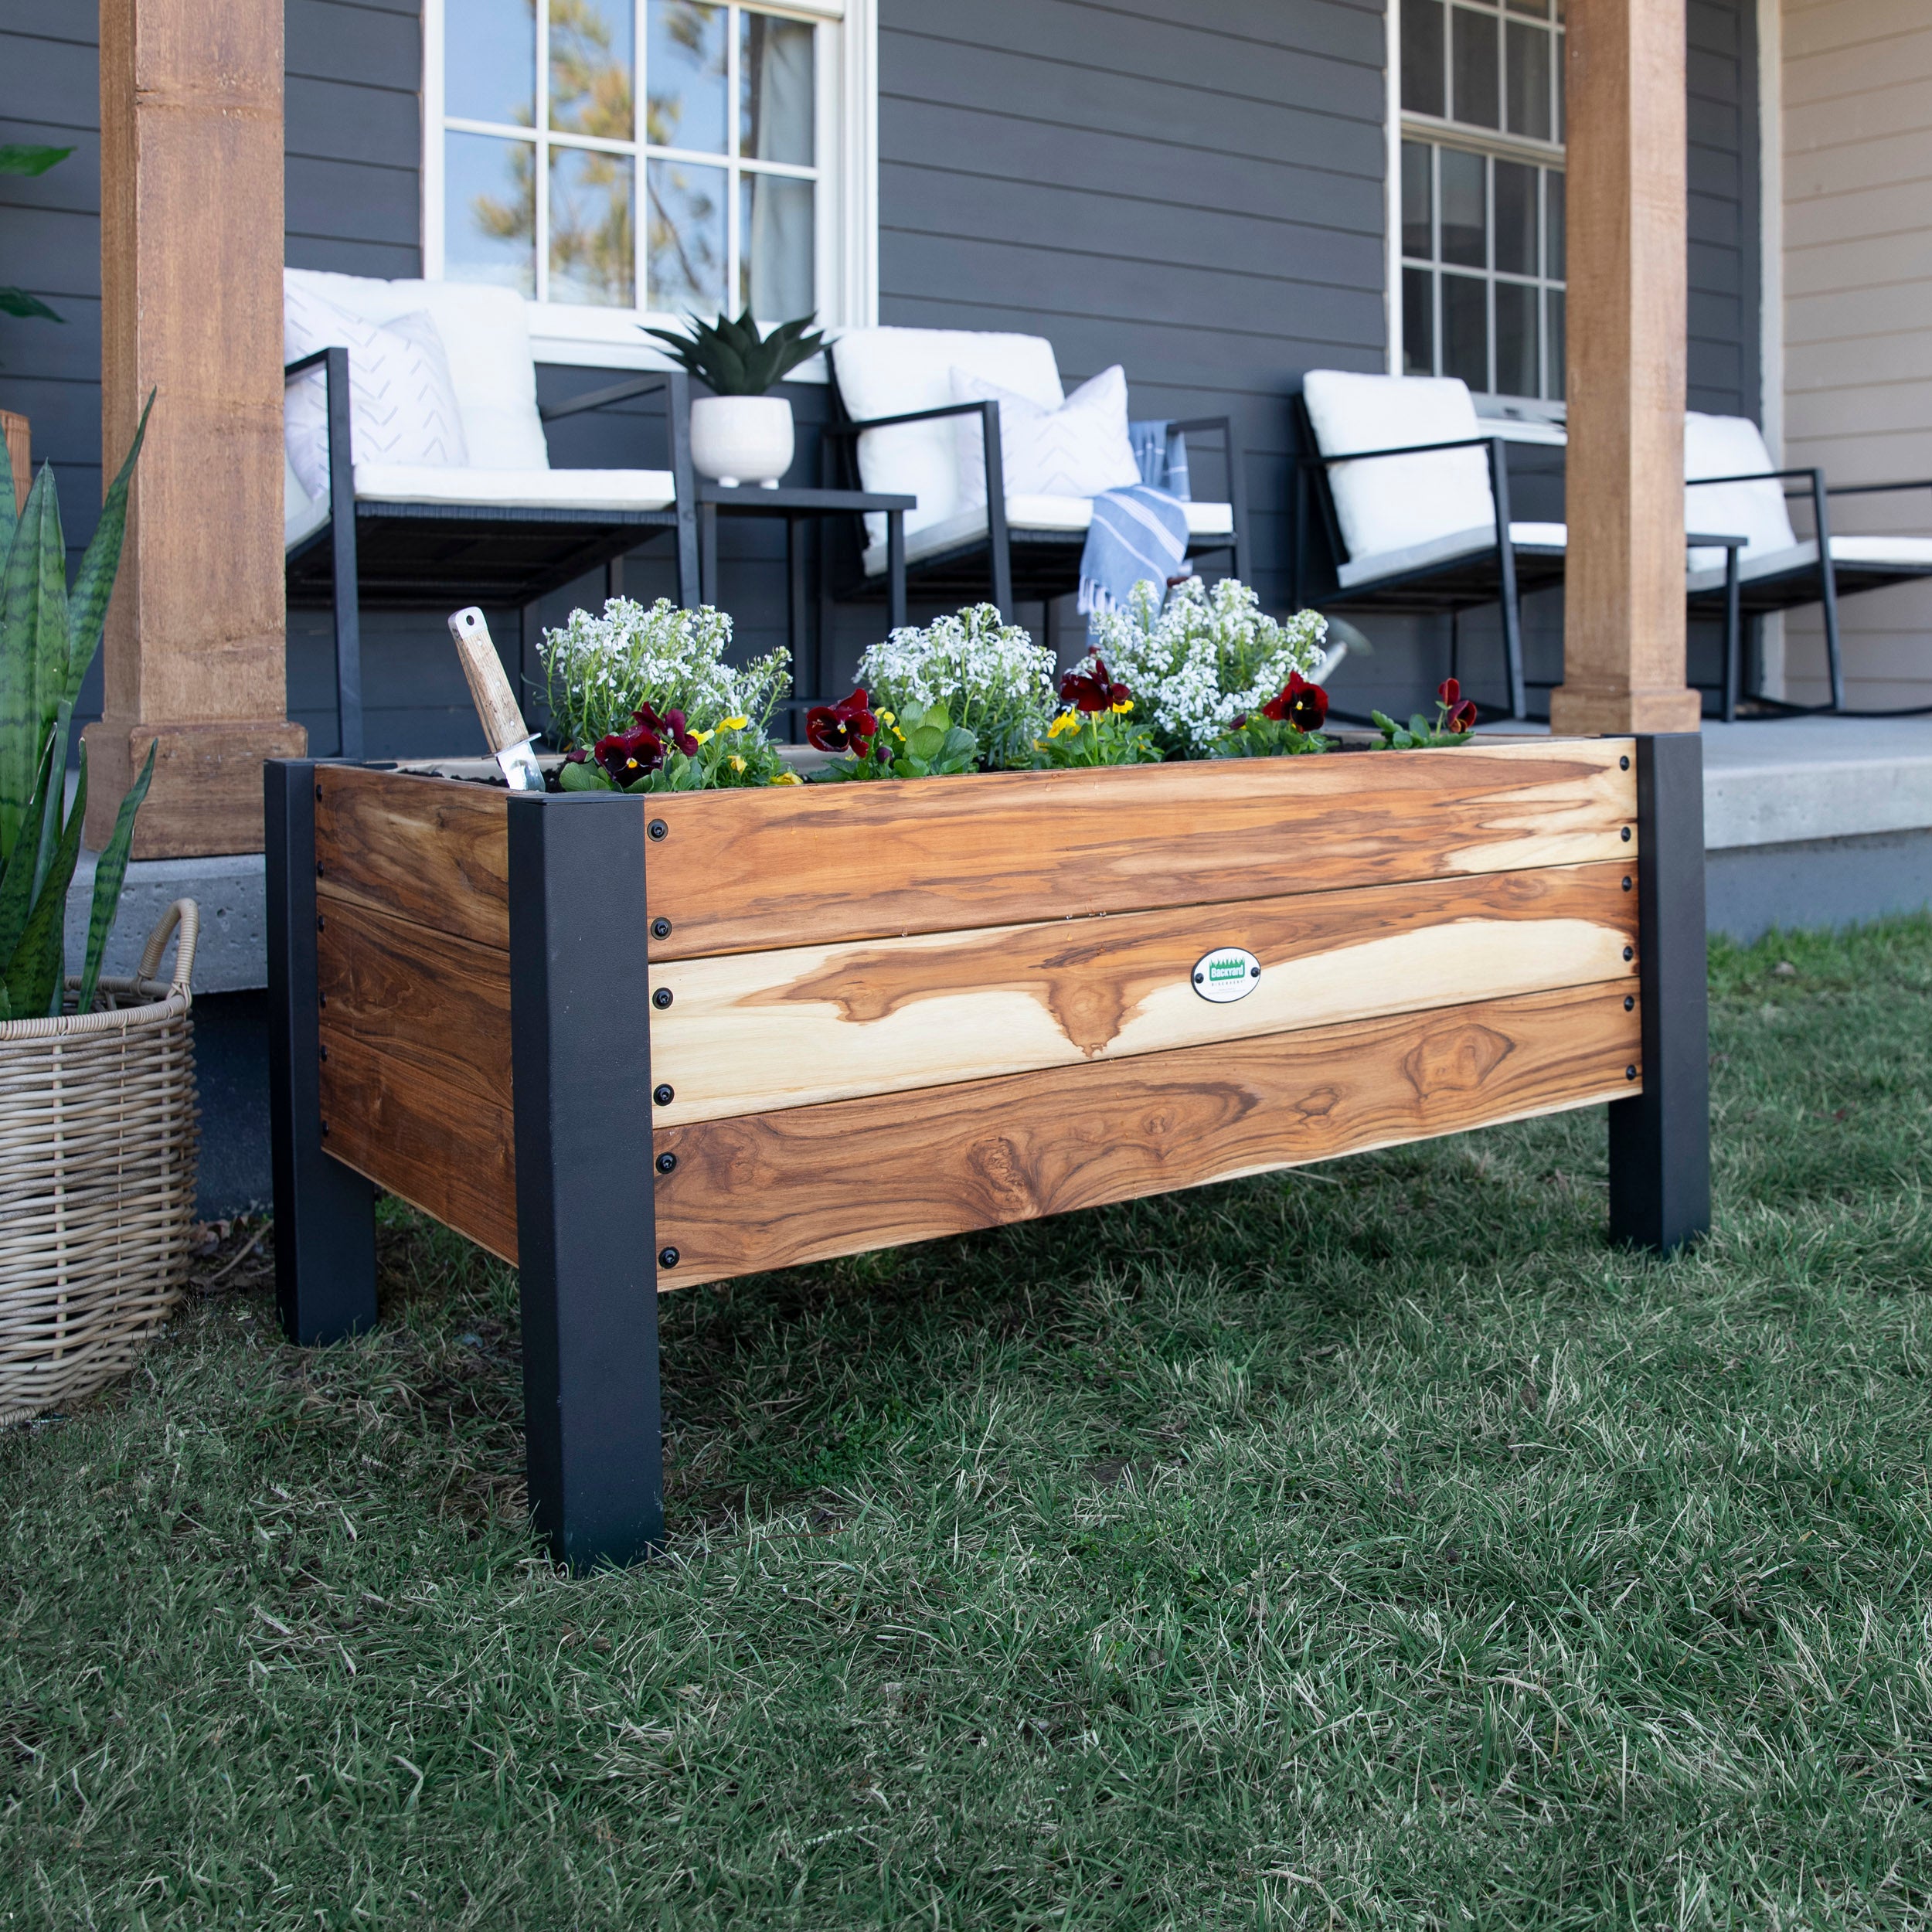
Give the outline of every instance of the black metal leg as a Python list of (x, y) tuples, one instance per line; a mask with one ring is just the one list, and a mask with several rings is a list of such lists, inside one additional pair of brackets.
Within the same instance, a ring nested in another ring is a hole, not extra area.
[(1458, 679), (1460, 676), (1460, 608), (1451, 608), (1449, 615), (1450, 632), (1449, 677)]
[(1734, 546), (1726, 548), (1726, 596), (1724, 642), (1725, 662), (1723, 721), (1734, 723), (1741, 682), (1742, 628), (1740, 607), (1740, 550)]
[(311, 761), (274, 761), (264, 767), (267, 961), (270, 1012), (270, 1073), (274, 1252), (278, 1309), (288, 1339), (305, 1345), (332, 1342), (372, 1326), (376, 1312), (373, 1189), (368, 1181), (327, 1154), (321, 1109), (319, 1009), (317, 968), (316, 765)]
[(1490, 463), (1498, 540), (1499, 594), (1512, 718), (1521, 720), (1527, 716), (1519, 600), (1512, 529), (1512, 514), (1505, 452), (1501, 439), (1492, 439), (1490, 446)]
[(1640, 992), (1642, 1029), (1641, 1093), (1609, 1107), (1611, 1236), (1668, 1254), (1709, 1230), (1710, 1222), (1706, 925), (1701, 737), (1689, 733), (1637, 738)]
[(342, 347), (325, 351), (325, 407), (329, 428), (332, 621), (336, 678), (339, 755), (345, 762), (360, 763), (364, 757), (363, 701), (359, 641), (359, 599), (348, 351)]
[(903, 512), (894, 509), (887, 512), (888, 536), (888, 587), (889, 629), (896, 629), (906, 625), (906, 573)]
[(663, 1495), (657, 1322), (658, 1255), (653, 1208), (648, 979), (643, 947), (613, 935), (607, 907), (613, 880), (645, 881), (646, 806), (589, 794), (515, 794), (509, 803), (510, 955), (517, 1209), (529, 1502), (555, 1556), (577, 1570), (632, 1560), (662, 1545)]
[(718, 597), (717, 509), (716, 505), (706, 504), (699, 505), (699, 602), (717, 603)]

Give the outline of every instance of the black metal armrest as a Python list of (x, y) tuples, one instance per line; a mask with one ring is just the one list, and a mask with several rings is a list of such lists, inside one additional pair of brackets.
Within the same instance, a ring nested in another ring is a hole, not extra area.
[(539, 411), (540, 420), (546, 423), (600, 408), (662, 389), (669, 391), (675, 406), (682, 402), (688, 393), (689, 376), (682, 370), (651, 372), (569, 400), (554, 406)]
[(1857, 495), (1907, 492), (1921, 489), (1932, 489), (1932, 478), (1912, 481), (1858, 485), (1828, 486), (1827, 495)]
[(1509, 439), (1495, 434), (1453, 440), (1332, 455), (1320, 454), (1299, 455), (1294, 459), (1299, 467), (1325, 469), (1343, 462), (1356, 462), (1475, 447), (1486, 448)]
[(998, 411), (998, 403), (991, 400), (957, 403), (926, 410), (825, 427), (824, 435), (843, 437), (855, 437), (870, 430), (976, 413), (984, 415), (987, 410)]
[(1724, 476), (1686, 479), (1685, 488), (1691, 488), (1718, 485), (1767, 480), (1804, 479), (1808, 483), (1822, 476), (1821, 471), (1810, 468), (1793, 468)]
[(330, 352), (326, 348), (312, 352), (284, 366), (284, 382), (311, 368), (325, 366)]

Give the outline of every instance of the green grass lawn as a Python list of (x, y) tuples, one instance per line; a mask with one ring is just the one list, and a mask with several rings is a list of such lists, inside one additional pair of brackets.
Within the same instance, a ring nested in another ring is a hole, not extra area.
[(398, 1211), (383, 1222), (383, 1324), (367, 1341), (307, 1354), (279, 1341), (266, 1268), (234, 1238), (129, 1385), (0, 1442), (0, 1924), (446, 1927), (1923, 1926), (1932, 1920), (1932, 924), (1713, 953), (1716, 1233), (1670, 1266), (1607, 1247), (1600, 1111), (666, 1299), (671, 1559), (573, 1581), (534, 1556), (523, 1519), (514, 1277), (454, 1238)]

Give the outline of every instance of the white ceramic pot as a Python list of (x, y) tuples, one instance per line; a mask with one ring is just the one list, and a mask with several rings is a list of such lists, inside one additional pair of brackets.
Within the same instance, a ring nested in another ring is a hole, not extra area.
[(690, 434), (692, 464), (699, 474), (729, 488), (748, 482), (774, 488), (791, 464), (795, 446), (791, 403), (783, 397), (726, 396), (697, 398), (690, 405)]

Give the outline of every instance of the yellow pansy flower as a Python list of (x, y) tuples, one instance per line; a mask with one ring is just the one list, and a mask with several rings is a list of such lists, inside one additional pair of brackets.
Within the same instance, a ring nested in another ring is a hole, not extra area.
[(1077, 731), (1080, 725), (1080, 714), (1072, 709), (1060, 713), (1049, 726), (1048, 733), (1049, 739), (1056, 738), (1069, 732)]
[(1134, 707), (1132, 699), (1129, 699), (1112, 706), (1111, 709), (1111, 715), (1125, 715), (1132, 712)]
[(713, 730), (699, 730), (692, 732), (689, 734), (695, 742), (700, 746), (707, 743), (715, 734)]
[(716, 729), (722, 730), (739, 730), (747, 728), (749, 719), (744, 716), (734, 716), (721, 720)]
[(733, 754), (727, 761), (734, 773), (741, 774), (746, 770), (746, 761), (743, 757)]
[(797, 773), (787, 770), (777, 774), (770, 781), (773, 785), (796, 785), (803, 782)]

